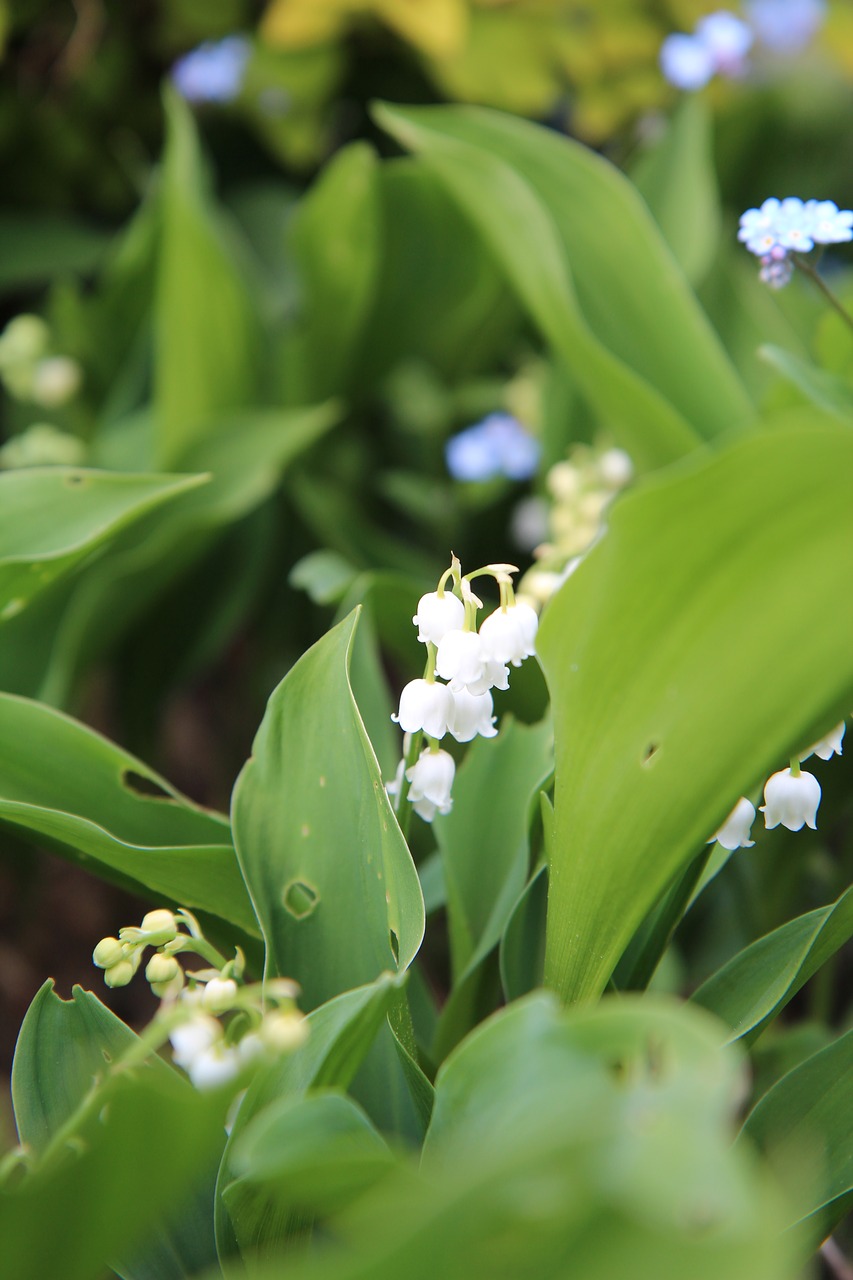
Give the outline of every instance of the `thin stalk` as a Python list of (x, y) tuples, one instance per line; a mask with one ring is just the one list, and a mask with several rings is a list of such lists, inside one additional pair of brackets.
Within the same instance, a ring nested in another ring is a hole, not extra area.
[(792, 253), (792, 258), (796, 267), (811, 280), (824, 296), (827, 301), (849, 328), (853, 329), (853, 316), (851, 316), (816, 270), (813, 265), (796, 253)]

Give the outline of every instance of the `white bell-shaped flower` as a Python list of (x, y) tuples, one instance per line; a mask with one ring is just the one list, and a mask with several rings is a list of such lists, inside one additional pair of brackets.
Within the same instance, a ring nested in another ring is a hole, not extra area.
[(535, 638), (538, 627), (538, 617), (535, 610), (526, 602), (516, 602), (504, 608), (500, 607), (483, 620), (479, 632), (482, 641), (484, 653), (487, 659), (519, 666), (524, 659), (535, 652)]
[(239, 1072), (245, 1061), (236, 1045), (228, 1045), (223, 1042), (217, 1042), (194, 1058), (186, 1069), (192, 1083), (200, 1092), (217, 1088), (235, 1078)]
[(718, 842), (725, 849), (733, 851), (741, 847), (753, 847), (754, 841), (749, 838), (751, 831), (751, 827), (756, 815), (755, 807), (747, 798), (741, 797), (723, 824), (708, 843)]
[(764, 788), (765, 805), (761, 806), (767, 829), (771, 829), (781, 824), (793, 831), (798, 831), (805, 825), (812, 829), (816, 828), (816, 815), (821, 797), (821, 788), (816, 778), (806, 771), (795, 775), (789, 768), (771, 775)]
[(449, 591), (441, 595), (436, 592), (430, 592), (421, 597), (419, 601), (417, 611), (412, 620), (419, 629), (418, 636), (419, 641), (438, 645), (448, 632), (463, 628), (465, 613), (463, 602)]
[(402, 690), (398, 714), (391, 717), (406, 733), (414, 733), (422, 730), (431, 737), (439, 739), (447, 732), (449, 722), (454, 710), (453, 696), (447, 685), (421, 678), (410, 681)]
[(478, 735), (489, 738), (496, 736), (495, 720), (492, 695), (488, 690), (479, 694), (473, 694), (467, 689), (463, 689), (451, 695), (453, 700), (453, 712), (448, 724), (450, 733), (460, 743), (468, 742)]
[(203, 1053), (209, 1050), (222, 1036), (222, 1025), (209, 1014), (197, 1010), (189, 1020), (173, 1029), (169, 1036), (172, 1047), (172, 1054), (174, 1062), (188, 1072), (193, 1062)]
[(821, 760), (828, 760), (835, 754), (842, 755), (842, 742), (845, 732), (846, 725), (843, 720), (827, 735), (812, 746), (800, 759), (804, 760), (813, 754), (817, 755)]
[(408, 797), (417, 813), (427, 821), (431, 821), (436, 812), (448, 813), (452, 806), (451, 790), (455, 772), (455, 761), (446, 751), (426, 748), (421, 754), (418, 760), (405, 771), (410, 785)]
[(480, 636), (477, 632), (454, 629), (447, 632), (438, 644), (436, 667), (437, 674), (449, 682), (451, 689), (455, 692), (464, 687), (474, 688), (476, 692), (482, 692), (491, 685), (483, 683), (487, 676), (486, 667), (486, 657)]

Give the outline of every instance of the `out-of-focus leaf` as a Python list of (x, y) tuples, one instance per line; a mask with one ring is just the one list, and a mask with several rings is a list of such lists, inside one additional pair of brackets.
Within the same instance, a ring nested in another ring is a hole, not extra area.
[(544, 865), (537, 870), (520, 895), (509, 918), (501, 941), (500, 954), (500, 973), (505, 996), (508, 1001), (519, 999), (541, 985), (543, 981), (547, 906), (547, 869)]
[(652, 148), (642, 153), (629, 175), (649, 207), (676, 260), (689, 281), (697, 284), (707, 273), (715, 255), (720, 232), (719, 196), (713, 162), (711, 120), (706, 102), (698, 95), (686, 95), (669, 120), (664, 135)]
[(65, 273), (86, 273), (96, 266), (104, 251), (106, 239), (102, 232), (71, 219), (29, 210), (25, 215), (8, 212), (0, 213), (0, 291), (20, 290), (51, 281)]
[[(658, 465), (690, 451), (698, 440), (750, 422), (755, 414), (745, 390), (634, 189), (614, 167), (579, 144), (522, 121), (474, 108), (391, 109), (377, 108), (379, 121), (400, 141), (419, 152), (473, 220), (507, 272), (524, 305), (567, 364), (581, 388), (641, 469)], [(650, 312), (657, 318), (654, 330), (647, 324)]]
[(853, 1204), (853, 1030), (788, 1073), (762, 1097), (744, 1124), (744, 1133), (765, 1150), (777, 1156), (781, 1175), (785, 1178), (789, 1201), (800, 1231), (813, 1250), (825, 1239)]
[(344, 391), (352, 372), (356, 347), (373, 292), (378, 265), (379, 227), (376, 199), (376, 156), (367, 143), (356, 143), (338, 153), (296, 211), (291, 228), (291, 241), (299, 278), (300, 322), (287, 357), (287, 391), (290, 402), (311, 401)]
[(692, 996), (693, 1001), (716, 1014), (731, 1027), (735, 1038), (746, 1036), (753, 1040), (831, 956), (853, 936), (853, 889), (849, 889), (835, 902), (791, 920), (743, 950), (708, 979)]
[(143, 763), (74, 719), (39, 703), (0, 693), (0, 823), (40, 843), (47, 844), (83, 866), (92, 866), (144, 895), (208, 912), (255, 935), (258, 929), (232, 846), (227, 818), (192, 804)]
[[(185, 1080), (154, 1054), (119, 1078), (109, 1079), (110, 1066), (136, 1047), (139, 1039), (93, 995), (75, 986), (72, 1001), (59, 1000), (48, 981), (36, 996), (21, 1027), (13, 1069), (13, 1097), (20, 1141), (35, 1155), (32, 1173), (0, 1192), (4, 1264), (17, 1264), (9, 1274), (32, 1280), (49, 1273), (61, 1252), (63, 1276), (100, 1276), (107, 1261), (127, 1280), (141, 1280), (151, 1274), (149, 1261), (156, 1257), (160, 1280), (182, 1280), (214, 1261), (211, 1161), (217, 1161), (223, 1144), (222, 1115), (227, 1102), (202, 1098)], [(161, 1168), (163, 1144), (171, 1151), (168, 1173)], [(99, 1221), (111, 1204), (109, 1223)], [(66, 1139), (57, 1150), (60, 1130)]]
[(76, 566), (127, 527), (137, 523), (153, 509), (187, 494), (205, 482), (205, 477), (189, 475), (180, 477), (120, 475), (70, 468), (38, 468), (0, 474), (0, 622), (17, 615), (34, 595)]
[(204, 435), (211, 421), (250, 403), (257, 369), (258, 334), (254, 310), (240, 266), (207, 197), (197, 136), (189, 108), (171, 89), (165, 96), (167, 135), (160, 200), (162, 237), (155, 308), (155, 357), (156, 456), (160, 465), (169, 467)]
[(550, 850), (547, 980), (569, 1000), (599, 994), (642, 919), (727, 816), (739, 795), (749, 793), (790, 754), (820, 736), (847, 711), (853, 692), (853, 599), (853, 514), (846, 480), (853, 467), (853, 435), (842, 428), (816, 423), (805, 413), (799, 422), (730, 445), (628, 495), (611, 510), (608, 532), (548, 606), (537, 645), (553, 699), (556, 742), (555, 834)]
[(772, 345), (764, 345), (759, 350), (759, 355), (787, 381), (794, 385), (812, 404), (840, 419), (849, 425), (853, 425), (853, 385), (841, 377), (815, 366), (786, 350)]
[(342, 556), (336, 552), (325, 550), (318, 550), (309, 553), (294, 566), (289, 575), (289, 581), (292, 586), (306, 592), (314, 603), (323, 604), (337, 604), (357, 576), (357, 570)]

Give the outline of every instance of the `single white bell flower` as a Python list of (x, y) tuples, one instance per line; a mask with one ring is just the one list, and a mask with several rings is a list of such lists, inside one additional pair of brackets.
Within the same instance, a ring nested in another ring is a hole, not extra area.
[(723, 824), (708, 843), (718, 842), (725, 849), (733, 851), (741, 847), (753, 847), (755, 842), (749, 838), (751, 831), (751, 827), (756, 815), (755, 807), (747, 798), (741, 797)]
[(790, 830), (797, 831), (805, 825), (812, 829), (816, 829), (816, 815), (821, 797), (821, 788), (816, 778), (808, 772), (794, 774), (789, 768), (771, 775), (764, 788), (765, 805), (761, 806), (767, 829), (771, 829), (781, 824)]
[(828, 760), (835, 754), (842, 755), (842, 742), (847, 724), (843, 721), (828, 734), (812, 746), (800, 759), (804, 760), (814, 754), (823, 760)]
[(510, 606), (499, 608), (483, 620), (479, 632), (487, 659), (519, 666), (524, 658), (535, 653), (535, 638), (538, 627), (538, 616), (533, 608), (525, 602), (516, 602)]
[(209, 1014), (197, 1011), (189, 1020), (173, 1029), (169, 1036), (172, 1047), (172, 1054), (174, 1062), (188, 1072), (193, 1062), (203, 1053), (209, 1050), (222, 1036), (222, 1025)]
[(391, 717), (406, 733), (414, 733), (422, 730), (431, 737), (439, 739), (446, 733), (454, 710), (453, 695), (447, 685), (421, 678), (410, 681), (404, 688), (401, 695), (398, 713)]
[(451, 689), (455, 692), (464, 687), (472, 687), (477, 692), (483, 692), (489, 685), (481, 687), (486, 676), (486, 657), (480, 636), (477, 632), (458, 629), (452, 629), (444, 635), (438, 645), (436, 664), (437, 674), (449, 682)]
[(452, 694), (453, 704), (453, 712), (448, 724), (450, 733), (460, 743), (468, 742), (478, 735), (489, 738), (497, 735), (492, 696), (489, 690), (479, 694), (473, 694), (466, 688)]
[(220, 1014), (232, 1008), (238, 993), (237, 982), (232, 978), (223, 978), (213, 978), (206, 983), (202, 992), (201, 1005), (206, 1011), (216, 1014)]
[(241, 1054), (238, 1046), (219, 1042), (197, 1055), (185, 1069), (193, 1085), (200, 1091), (215, 1089), (235, 1078), (246, 1061)]
[(419, 629), (418, 638), (421, 642), (439, 645), (444, 636), (450, 631), (462, 629), (464, 623), (465, 611), (462, 601), (450, 592), (440, 595), (436, 592), (430, 592), (421, 597), (418, 603), (417, 611), (412, 620)]
[(421, 754), (418, 760), (406, 770), (406, 776), (410, 784), (409, 799), (418, 814), (427, 821), (431, 821), (436, 812), (448, 813), (452, 806), (451, 790), (455, 772), (454, 759), (444, 750), (435, 751), (427, 748)]

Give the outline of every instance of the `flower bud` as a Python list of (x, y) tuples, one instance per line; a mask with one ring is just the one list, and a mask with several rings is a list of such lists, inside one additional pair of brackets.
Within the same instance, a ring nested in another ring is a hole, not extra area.
[(158, 952), (151, 957), (146, 968), (146, 978), (151, 984), (171, 983), (180, 971), (180, 966), (175, 957), (162, 954)]
[(129, 960), (123, 959), (105, 969), (104, 974), (104, 982), (111, 988), (123, 987), (129, 984), (133, 977), (135, 971), (133, 963)]
[(105, 937), (99, 941), (93, 952), (92, 958), (95, 965), (103, 969), (107, 969), (116, 965), (125, 958), (124, 948), (119, 940), (114, 937)]
[(141, 931), (150, 936), (147, 940), (153, 945), (160, 945), (172, 941), (177, 935), (178, 930), (176, 917), (172, 912), (166, 909), (156, 909), (146, 914), (141, 923)]
[(279, 1011), (268, 1014), (261, 1025), (260, 1034), (264, 1044), (279, 1052), (287, 1052), (295, 1050), (304, 1043), (308, 1035), (308, 1025), (304, 1015), (296, 1011), (288, 1012)]
[(202, 993), (201, 1000), (202, 1007), (212, 1013), (222, 1013), (232, 1008), (238, 990), (237, 983), (231, 978), (214, 978), (207, 982)]
[(406, 770), (406, 776), (410, 784), (409, 797), (416, 812), (426, 821), (431, 821), (437, 812), (447, 814), (452, 806), (451, 789), (455, 773), (455, 761), (446, 751), (425, 749), (416, 763)]

